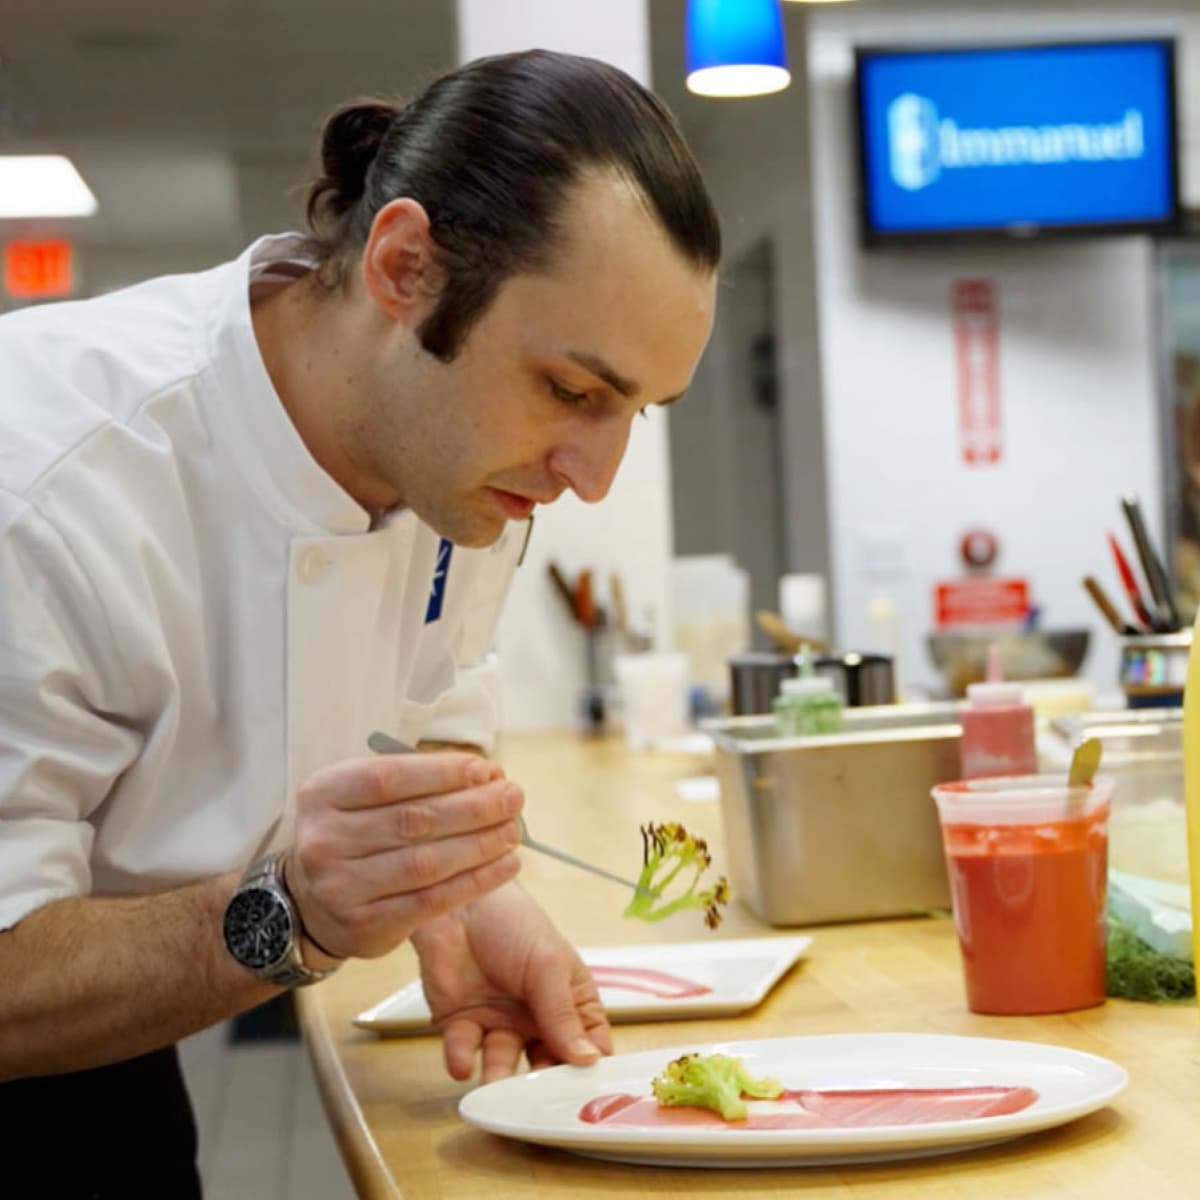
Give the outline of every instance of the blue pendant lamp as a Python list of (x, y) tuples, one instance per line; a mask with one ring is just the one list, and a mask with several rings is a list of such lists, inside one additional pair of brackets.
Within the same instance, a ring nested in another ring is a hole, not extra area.
[(687, 86), (689, 90), (700, 95), (726, 97), (761, 95), (782, 90), (791, 82), (787, 68), (782, 18), (777, 0), (689, 0), (686, 23)]

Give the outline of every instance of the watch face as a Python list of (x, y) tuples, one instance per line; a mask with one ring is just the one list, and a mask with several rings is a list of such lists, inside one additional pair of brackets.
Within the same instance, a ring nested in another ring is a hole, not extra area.
[(236, 893), (227, 905), (223, 926), (225, 943), (234, 957), (242, 964), (252, 969), (267, 968), (280, 961), (291, 946), (293, 935), (291, 915), (285, 903), (269, 889), (252, 887)]

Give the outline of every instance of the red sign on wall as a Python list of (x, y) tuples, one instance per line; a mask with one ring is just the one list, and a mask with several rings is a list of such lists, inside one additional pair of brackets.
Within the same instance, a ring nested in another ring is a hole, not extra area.
[(984, 279), (956, 280), (951, 291), (955, 347), (961, 454), (967, 465), (990, 465), (1000, 461), (1002, 447), (998, 360), (998, 306), (994, 282)]
[(1030, 606), (1028, 581), (1024, 578), (1013, 577), (1003, 578), (980, 576), (937, 583), (935, 587), (935, 625), (938, 629), (959, 626), (1018, 624), (1026, 618)]
[(72, 243), (65, 239), (18, 240), (7, 241), (4, 246), (3, 263), (4, 286), (8, 296), (25, 299), (69, 296), (73, 290)]

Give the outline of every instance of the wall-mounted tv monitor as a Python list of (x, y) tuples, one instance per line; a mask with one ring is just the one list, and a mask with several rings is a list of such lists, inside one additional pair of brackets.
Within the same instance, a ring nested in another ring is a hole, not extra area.
[(867, 245), (982, 237), (1023, 237), (1067, 233), (1100, 234), (1173, 231), (1180, 219), (1174, 80), (1174, 41), (1167, 38), (1016, 45), (1006, 44), (932, 48), (858, 47), (855, 54), (862, 197), (862, 234)]

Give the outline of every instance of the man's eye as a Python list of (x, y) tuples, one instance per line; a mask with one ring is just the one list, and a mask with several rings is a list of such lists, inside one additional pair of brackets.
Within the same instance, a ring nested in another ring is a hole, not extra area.
[(557, 399), (570, 404), (583, 404), (588, 398), (588, 393), (572, 391), (551, 378), (549, 385), (551, 392)]

